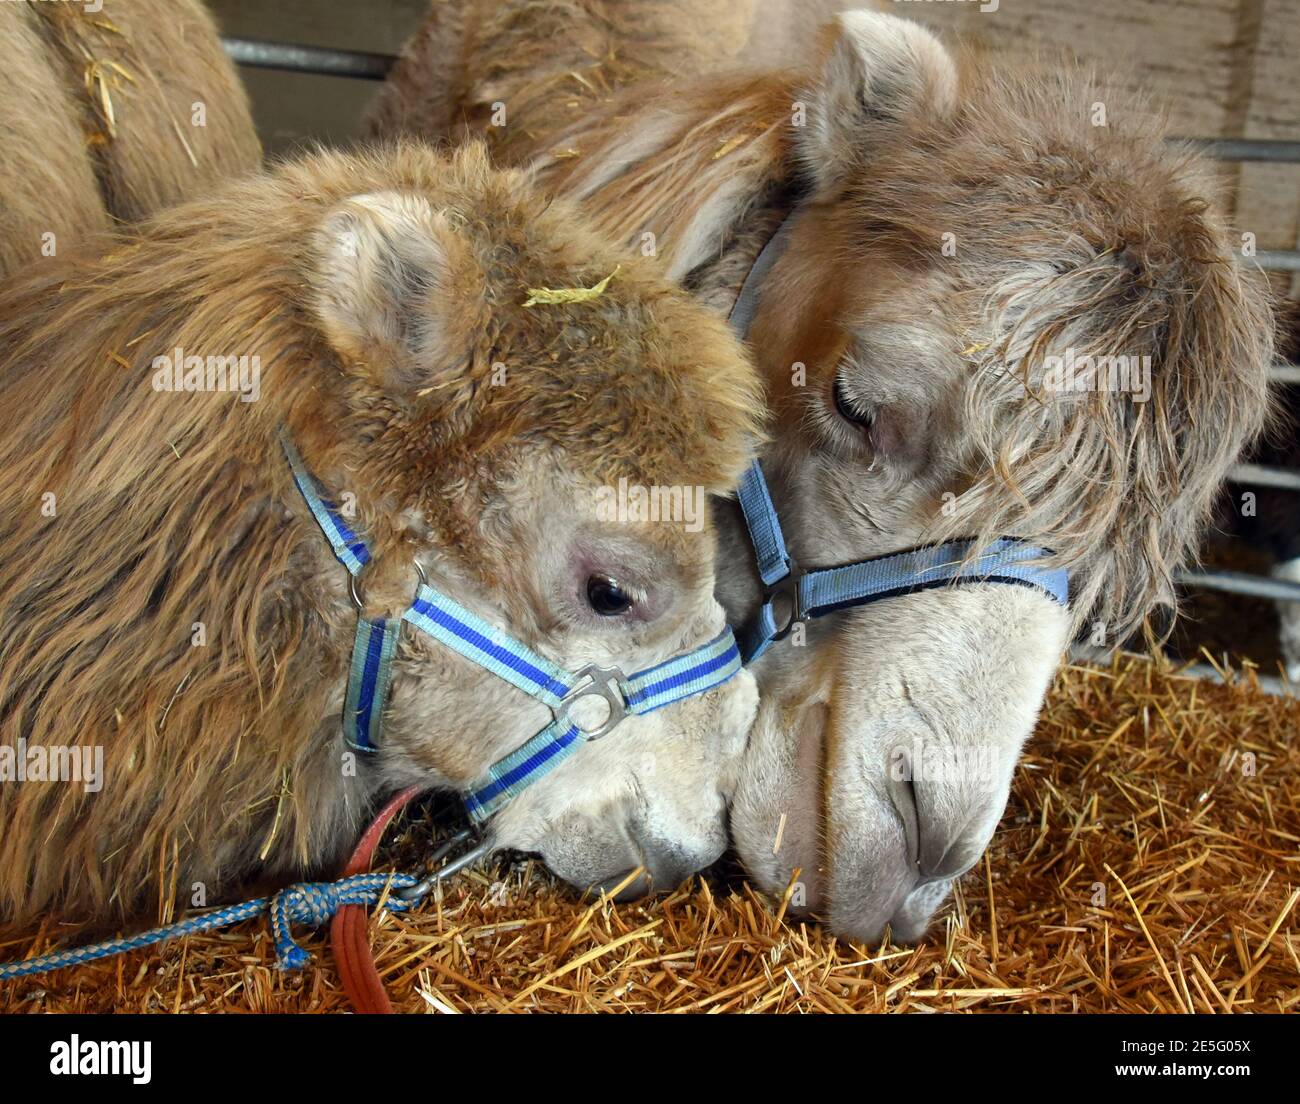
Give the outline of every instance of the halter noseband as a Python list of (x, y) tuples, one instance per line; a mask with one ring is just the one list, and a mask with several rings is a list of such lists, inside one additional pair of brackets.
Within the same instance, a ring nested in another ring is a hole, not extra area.
[[(742, 634), (742, 654), (746, 665), (761, 656), (773, 643), (787, 637), (798, 624), (840, 610), (951, 584), (996, 583), (1029, 586), (1067, 607), (1069, 599), (1068, 573), (1062, 568), (1045, 568), (1032, 562), (1051, 555), (1047, 549), (1016, 538), (1002, 538), (989, 542), (975, 559), (967, 561), (976, 542), (968, 539), (923, 546), (839, 566), (809, 571), (800, 570), (788, 553), (779, 518), (758, 460), (749, 466), (738, 488), (738, 500), (755, 553), (757, 569), (764, 587), (764, 600), (756, 616)], [(784, 249), (792, 218), (788, 215), (759, 253), (746, 278), (728, 319), (735, 332), (744, 340), (757, 310), (761, 284)]]
[[(552, 723), (495, 764), (462, 795), (472, 824), (479, 825), (525, 788), (547, 773), (583, 745), (605, 735), (629, 715), (642, 715), (722, 685), (741, 669), (740, 653), (730, 627), (700, 647), (627, 677), (618, 667), (586, 666), (573, 673), (560, 667), (432, 587), (417, 564), (420, 582), (411, 605), (399, 618), (365, 618), (354, 585), (371, 557), (368, 547), (328, 503), (291, 442), (282, 433), (280, 441), (299, 490), (337, 558), (349, 572), (353, 598), (359, 610), (342, 722), (346, 743), (358, 752), (373, 753), (380, 747), (384, 709), (391, 680), (392, 659), (403, 623), (411, 625), (550, 708)], [(608, 717), (596, 727), (584, 727), (570, 715), (576, 702), (587, 697), (600, 697), (608, 705)]]

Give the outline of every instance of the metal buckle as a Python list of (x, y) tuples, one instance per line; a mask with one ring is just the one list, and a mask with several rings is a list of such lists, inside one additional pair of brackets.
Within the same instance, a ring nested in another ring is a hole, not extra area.
[[(352, 601), (360, 613), (364, 610), (364, 601), (358, 589), (359, 574), (349, 574), (349, 590)], [(412, 560), (422, 586), (427, 584), (427, 575), (417, 558)]]
[(765, 604), (771, 608), (773, 613), (773, 623), (777, 624), (775, 600), (782, 599), (788, 604), (789, 618), (783, 627), (778, 627), (772, 638), (773, 641), (782, 641), (788, 637), (795, 626), (802, 623), (806, 620), (800, 607), (799, 583), (804, 574), (792, 557), (789, 561), (789, 571), (784, 577), (765, 589)]
[[(409, 903), (413, 903), (423, 899), (438, 883), (487, 856), (493, 851), (492, 842), (486, 837), (480, 840), (476, 828), (468, 827), (461, 830), (440, 845), (430, 858), (430, 872), (420, 881), (412, 886), (394, 889), (391, 895)], [(446, 859), (456, 848), (473, 840), (477, 840), (474, 846), (454, 858)], [(437, 865), (447, 859), (442, 866)]]
[[(552, 710), (555, 721), (567, 720), (574, 724), (588, 741), (596, 740), (609, 732), (629, 713), (619, 682), (625, 677), (619, 668), (588, 664), (576, 672), (578, 682)], [(609, 707), (609, 716), (595, 729), (586, 729), (570, 716), (573, 704), (586, 697), (599, 697), (604, 699)]]

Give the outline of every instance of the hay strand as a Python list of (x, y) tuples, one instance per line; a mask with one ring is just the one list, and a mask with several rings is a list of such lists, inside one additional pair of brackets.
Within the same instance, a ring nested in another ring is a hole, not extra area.
[[(1232, 686), (1212, 686), (1130, 657), (1118, 657), (1109, 668), (1072, 666), (1061, 671), (1013, 788), (1012, 799), (987, 861), (967, 875), (921, 947), (865, 946), (836, 941), (821, 927), (785, 912), (791, 894), (767, 902), (740, 878), (716, 871), (656, 900), (626, 904), (584, 899), (531, 860), (462, 874), (414, 914), (375, 914), (369, 932), (379, 968), (397, 1009), (436, 1015), (480, 1011), (1047, 1012), (1280, 1012), (1300, 1006), (1300, 747), (1300, 704), (1252, 690), (1249, 671)], [(303, 941), (316, 957), (301, 973), (281, 974), (265, 926), (254, 924), (0, 987), (0, 1012), (180, 1011), (340, 1012), (348, 1008), (320, 932)], [(429, 842), (429, 825), (413, 815), (386, 847), (388, 863), (412, 867)], [(47, 922), (39, 931), (0, 939), (0, 958), (37, 953), (61, 942), (59, 928)]]
[(602, 295), (622, 266), (616, 266), (615, 270), (590, 288), (567, 288), (559, 289), (537, 288), (528, 288), (528, 298), (524, 301), (523, 306), (550, 305), (587, 302), (595, 299)]

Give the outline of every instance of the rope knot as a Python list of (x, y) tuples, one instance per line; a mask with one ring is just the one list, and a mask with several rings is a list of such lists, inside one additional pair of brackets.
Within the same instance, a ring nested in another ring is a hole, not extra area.
[(311, 957), (297, 945), (292, 936), (291, 925), (297, 923), (315, 928), (326, 924), (344, 902), (340, 893), (341, 883), (300, 883), (290, 886), (274, 895), (270, 905), (270, 919), (279, 968), (286, 970), (298, 969), (307, 964)]
[(412, 903), (388, 891), (413, 887), (421, 880), (412, 875), (374, 872), (350, 876), (333, 883), (301, 883), (290, 886), (271, 897), (261, 897), (235, 905), (223, 907), (142, 933), (51, 953), (16, 962), (0, 963), (0, 980), (9, 980), (94, 961), (126, 951), (152, 946), (177, 937), (216, 930), (269, 913), (278, 962), (281, 969), (297, 969), (307, 964), (311, 957), (294, 943), (291, 930), (292, 923), (322, 926), (344, 905), (373, 906), (381, 901), (389, 911), (402, 911), (412, 907)]
[[(406, 887), (418, 881), (413, 876), (376, 873), (365, 873), (347, 877), (332, 883), (298, 883), (285, 888), (271, 898), (269, 909), (271, 926), (279, 967), (285, 970), (300, 969), (310, 961), (310, 955), (299, 947), (293, 939), (291, 925), (296, 924), (319, 927), (330, 921), (338, 910), (345, 905), (375, 905), (388, 887)], [(388, 910), (401, 911), (409, 907), (408, 903), (396, 897), (388, 897), (385, 902)]]

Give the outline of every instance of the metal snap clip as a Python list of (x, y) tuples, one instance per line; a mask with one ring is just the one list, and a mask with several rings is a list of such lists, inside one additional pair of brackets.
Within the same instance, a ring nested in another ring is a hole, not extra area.
[[(436, 884), (492, 853), (494, 846), (489, 836), (480, 839), (476, 828), (464, 828), (440, 845), (431, 856), (429, 862), (430, 870), (421, 881), (412, 886), (394, 889), (391, 895), (412, 904), (424, 898)], [(452, 853), (468, 844), (474, 845), (452, 857)]]

